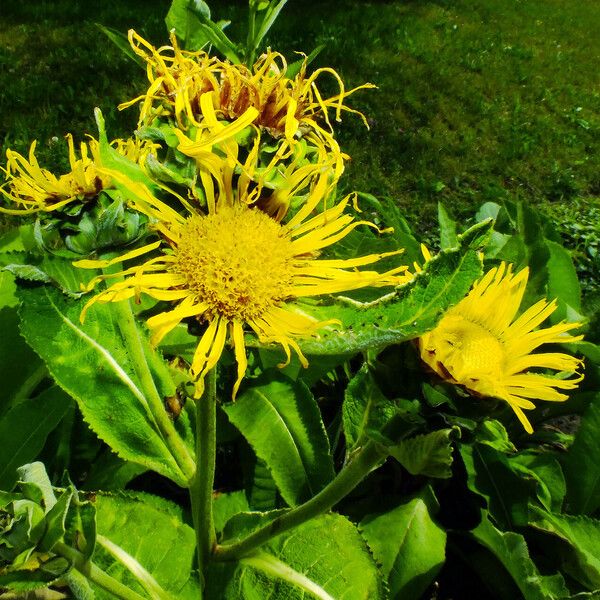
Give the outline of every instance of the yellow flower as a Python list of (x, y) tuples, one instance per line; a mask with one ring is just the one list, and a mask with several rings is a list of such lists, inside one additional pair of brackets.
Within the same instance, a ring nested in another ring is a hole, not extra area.
[(176, 307), (151, 317), (147, 323), (152, 333), (151, 341), (156, 344), (183, 319), (194, 318), (207, 325), (197, 347), (191, 366), (191, 373), (197, 379), (196, 395), (202, 395), (205, 375), (219, 360), (228, 337), (233, 346), (238, 368), (233, 394), (236, 394), (247, 367), (244, 330), (247, 325), (263, 343), (276, 343), (282, 347), (289, 361), (292, 348), (306, 367), (307, 363), (297, 343), (298, 338), (314, 336), (319, 328), (331, 323), (318, 321), (304, 312), (293, 300), (367, 287), (397, 285), (406, 279), (404, 265), (383, 273), (358, 269), (396, 252), (377, 254), (345, 260), (318, 258), (321, 250), (343, 238), (358, 225), (367, 224), (343, 213), (350, 197), (315, 216), (311, 216), (316, 200), (308, 201), (284, 226), (266, 214), (241, 202), (229, 202), (226, 197), (209, 199), (207, 215), (186, 204), (189, 213), (184, 217), (166, 204), (152, 196), (148, 189), (115, 172), (110, 175), (128, 189), (134, 207), (152, 218), (161, 239), (110, 261), (79, 261), (76, 265), (83, 268), (99, 268), (153, 253), (143, 264), (126, 269), (119, 274), (98, 276), (87, 288), (92, 289), (99, 281), (115, 277), (120, 279), (91, 299), (85, 310), (93, 303), (118, 301), (146, 294), (155, 299), (177, 302)]
[[(311, 156), (306, 156), (309, 151), (303, 144), (297, 144), (292, 147), (280, 146), (266, 165), (260, 163), (261, 136), (258, 132), (250, 149), (244, 158), (240, 159), (240, 148), (233, 137), (253, 122), (258, 112), (251, 106), (235, 121), (225, 124), (218, 120), (210, 95), (206, 93), (201, 96), (199, 104), (203, 117), (201, 127), (195, 128), (193, 141), (179, 129), (173, 130), (181, 142), (177, 148), (180, 152), (196, 160), (197, 172), (200, 177), (204, 190), (209, 198), (214, 197), (213, 189), (215, 180), (219, 188), (218, 196), (232, 202), (235, 192), (237, 201), (256, 206), (280, 222), (294, 200), (308, 195), (315, 206), (315, 197), (325, 198), (336, 185), (343, 171), (342, 155), (336, 155), (318, 147), (310, 149)], [(233, 185), (234, 176), (239, 173), (237, 184)]]
[[(287, 63), (281, 54), (269, 50), (259, 58), (252, 68), (211, 57), (204, 51), (183, 51), (178, 47), (175, 35), (171, 35), (171, 45), (156, 49), (134, 31), (129, 30), (129, 41), (134, 51), (147, 62), (147, 73), (150, 85), (146, 93), (118, 107), (122, 109), (141, 101), (140, 123), (148, 124), (156, 115), (173, 117), (181, 129), (187, 129), (189, 124), (198, 126), (201, 120), (200, 97), (209, 91), (215, 109), (223, 120), (234, 120), (251, 108), (258, 110), (255, 124), (277, 138), (284, 137), (291, 143), (293, 137), (299, 132), (310, 135), (316, 140), (337, 146), (330, 135), (331, 125), (328, 110), (333, 109), (338, 122), (343, 110), (357, 114), (368, 124), (363, 114), (346, 106), (344, 100), (359, 89), (372, 88), (373, 84), (365, 84), (347, 91), (339, 75), (332, 68), (320, 68), (310, 75), (306, 74), (307, 62), (305, 58), (297, 75), (292, 79), (286, 77)], [(336, 81), (339, 92), (331, 97), (323, 97), (316, 84), (316, 79), (327, 73)], [(322, 120), (329, 131), (320, 126)]]
[[(69, 152), (70, 172), (57, 177), (49, 171), (40, 167), (35, 154), (36, 144), (35, 140), (31, 145), (28, 159), (15, 151), (7, 150), (7, 168), (3, 170), (7, 176), (7, 182), (0, 190), (7, 199), (16, 204), (16, 208), (0, 207), (0, 212), (18, 215), (32, 214), (41, 211), (48, 212), (57, 210), (76, 200), (84, 201), (97, 196), (101, 190), (109, 188), (111, 184), (110, 178), (105, 174), (101, 174), (98, 169), (101, 165), (98, 142), (92, 138), (80, 144), (80, 159), (76, 154), (72, 134), (66, 136)], [(155, 148), (154, 144), (145, 141), (131, 140), (116, 140), (112, 143), (120, 154), (135, 162), (141, 163), (150, 152)]]
[(444, 379), (464, 387), (474, 394), (501, 399), (508, 402), (528, 433), (534, 431), (523, 411), (536, 408), (531, 400), (564, 401), (568, 396), (557, 391), (575, 389), (584, 376), (568, 379), (560, 379), (531, 369), (550, 369), (572, 373), (580, 366), (581, 361), (564, 353), (532, 353), (543, 344), (579, 341), (583, 336), (571, 337), (564, 334), (579, 327), (579, 323), (562, 323), (542, 329), (537, 329), (557, 308), (556, 301), (540, 300), (517, 317), (528, 279), (528, 268), (513, 274), (512, 266), (503, 264), (487, 272), (462, 301), (446, 313), (435, 329), (420, 338), (419, 345), (422, 360)]

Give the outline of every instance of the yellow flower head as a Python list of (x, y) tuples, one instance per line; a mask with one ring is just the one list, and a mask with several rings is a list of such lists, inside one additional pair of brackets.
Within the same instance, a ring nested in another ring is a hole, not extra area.
[[(183, 319), (194, 318), (206, 325), (193, 359), (191, 371), (197, 382), (196, 395), (202, 395), (204, 377), (218, 362), (228, 338), (233, 346), (238, 368), (233, 394), (236, 394), (247, 367), (244, 333), (245, 326), (250, 328), (262, 342), (280, 344), (289, 360), (291, 348), (297, 353), (303, 365), (308, 365), (295, 339), (315, 335), (316, 331), (330, 322), (319, 322), (301, 310), (293, 301), (307, 297), (340, 292), (371, 286), (397, 285), (405, 280), (406, 266), (401, 266), (384, 273), (357, 269), (396, 252), (372, 255), (347, 260), (319, 259), (320, 251), (341, 239), (363, 222), (343, 213), (349, 198), (312, 217), (315, 202), (308, 201), (284, 226), (257, 209), (240, 202), (228, 202), (226, 198), (211, 200), (207, 215), (187, 205), (188, 214), (183, 216), (150, 194), (148, 189), (115, 172), (110, 174), (129, 190), (135, 207), (152, 218), (161, 239), (111, 261), (80, 261), (75, 265), (85, 268), (104, 267), (154, 252), (154, 256), (141, 265), (128, 268), (115, 276), (120, 279), (92, 299), (85, 309), (95, 302), (120, 301), (144, 293), (156, 299), (176, 302), (176, 307), (151, 317), (147, 323), (152, 333), (152, 342), (156, 344)], [(99, 281), (114, 276), (105, 274), (92, 281), (88, 289), (92, 289)]]
[[(97, 196), (101, 190), (109, 188), (111, 184), (109, 177), (98, 170), (101, 165), (98, 142), (92, 138), (80, 144), (80, 159), (76, 154), (72, 134), (66, 136), (69, 152), (70, 171), (57, 177), (49, 171), (40, 167), (35, 155), (36, 141), (31, 144), (28, 159), (15, 151), (7, 150), (7, 167), (3, 170), (7, 177), (7, 182), (0, 190), (9, 201), (16, 204), (16, 208), (0, 207), (0, 212), (18, 215), (32, 214), (40, 211), (47, 212), (57, 210), (76, 200), (84, 201)], [(115, 140), (113, 144), (119, 153), (135, 162), (141, 163), (156, 146), (150, 142), (134, 140)]]
[[(321, 127), (322, 122), (331, 131), (329, 108), (334, 110), (336, 120), (340, 121), (342, 111), (356, 113), (367, 123), (363, 114), (346, 106), (343, 101), (356, 90), (374, 87), (371, 83), (346, 91), (340, 76), (333, 69), (321, 68), (308, 76), (306, 72), (307, 64), (306, 59), (294, 79), (286, 77), (287, 63), (281, 54), (269, 50), (259, 58), (252, 68), (211, 57), (204, 51), (183, 51), (178, 47), (175, 35), (171, 35), (171, 45), (156, 49), (134, 31), (129, 30), (129, 39), (133, 50), (147, 62), (147, 73), (150, 85), (145, 94), (118, 106), (122, 109), (141, 101), (140, 123), (147, 123), (157, 116), (169, 116), (174, 118), (181, 129), (187, 129), (189, 124), (198, 126), (201, 119), (200, 99), (204, 93), (210, 93), (214, 108), (223, 120), (235, 120), (250, 108), (258, 110), (254, 123), (277, 137), (286, 137), (290, 142), (297, 132), (312, 132), (318, 138), (330, 140), (331, 135)], [(316, 79), (327, 73), (335, 79), (340, 92), (332, 97), (323, 97), (316, 85)]]
[(237, 201), (260, 207), (265, 212), (279, 221), (283, 219), (293, 200), (309, 196), (314, 208), (316, 197), (325, 198), (336, 185), (343, 171), (342, 154), (336, 154), (319, 147), (308, 147), (304, 144), (296, 144), (292, 147), (280, 145), (267, 162), (260, 162), (261, 134), (257, 132), (251, 147), (242, 158), (235, 136), (251, 124), (256, 117), (257, 109), (250, 107), (237, 119), (229, 123), (219, 121), (209, 93), (205, 93), (200, 99), (200, 109), (203, 116), (202, 125), (194, 130), (192, 139), (179, 129), (174, 130), (180, 142), (178, 149), (181, 153), (195, 159), (200, 180), (208, 198), (214, 198), (214, 184), (219, 188), (217, 196), (232, 203), (234, 195)]
[(564, 335), (569, 331), (580, 327), (579, 323), (562, 323), (542, 329), (537, 329), (557, 308), (556, 301), (541, 300), (517, 317), (528, 279), (528, 268), (513, 274), (512, 266), (503, 264), (493, 269), (474, 285), (468, 296), (446, 313), (435, 329), (420, 338), (419, 345), (422, 360), (444, 379), (464, 387), (474, 394), (501, 399), (508, 402), (528, 433), (534, 431), (522, 409), (534, 409), (536, 405), (530, 400), (564, 401), (568, 396), (557, 391), (575, 389), (583, 377), (560, 379), (530, 369), (550, 369), (574, 373), (581, 364), (580, 360), (563, 353), (532, 353), (543, 344), (571, 342), (583, 338)]

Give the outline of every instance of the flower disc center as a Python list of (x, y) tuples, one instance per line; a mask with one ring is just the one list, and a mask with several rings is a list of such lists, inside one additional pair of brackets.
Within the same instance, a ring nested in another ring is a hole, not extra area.
[(174, 270), (185, 278), (187, 285), (197, 301), (207, 304), (207, 315), (211, 318), (220, 316), (232, 320), (250, 321), (258, 318), (269, 309), (287, 299), (292, 281), (292, 267), (293, 251), (291, 242), (280, 225), (264, 213), (241, 205), (223, 207), (215, 214), (204, 216), (196, 215), (189, 218), (179, 231), (179, 238), (175, 252)]

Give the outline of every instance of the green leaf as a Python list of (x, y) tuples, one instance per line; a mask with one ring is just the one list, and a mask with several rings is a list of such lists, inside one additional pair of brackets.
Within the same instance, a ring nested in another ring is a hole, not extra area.
[(388, 345), (399, 343), (416, 338), (433, 328), (446, 310), (463, 299), (470, 289), (473, 281), (481, 275), (481, 261), (475, 248), (479, 248), (489, 234), (491, 221), (473, 227), (460, 237), (460, 249), (443, 251), (427, 263), (426, 268), (409, 283), (402, 286), (380, 300), (363, 306), (338, 299), (335, 303), (328, 306), (310, 306), (304, 302), (303, 309), (321, 319), (339, 319), (342, 327), (334, 327), (321, 331), (318, 340), (299, 340), (299, 344), (305, 354), (319, 355), (342, 354), (352, 355), (368, 349), (380, 349)]
[(523, 476), (537, 481), (536, 495), (541, 504), (549, 511), (561, 511), (566, 491), (566, 484), (562, 469), (556, 456), (552, 452), (536, 451), (523, 451), (509, 458), (509, 462), (513, 468), (522, 469)]
[(308, 388), (300, 381), (294, 382), (280, 377), (271, 382), (248, 389), (233, 403), (223, 407), (229, 418), (249, 442), (259, 458), (267, 464), (283, 498), (291, 507), (302, 503), (320, 491), (334, 477), (333, 462), (330, 452), (329, 444), (318, 406)]
[(0, 273), (0, 309), (7, 307), (15, 307), (18, 303), (15, 293), (16, 289), (15, 276), (7, 271), (2, 270)]
[(46, 513), (46, 529), (43, 537), (39, 545), (39, 549), (44, 552), (50, 552), (56, 543), (62, 540), (66, 532), (66, 519), (69, 508), (75, 492), (74, 488), (70, 487), (61, 494), (52, 508)]
[(366, 363), (349, 383), (345, 393), (345, 398), (342, 407), (342, 417), (347, 449), (347, 453), (351, 452), (367, 438), (371, 430), (382, 431), (385, 427), (396, 415), (398, 411), (395, 403), (384, 396), (374, 380)]
[(600, 448), (598, 442), (600, 438), (600, 393), (596, 393), (582, 417), (582, 420), (574, 441), (568, 452), (561, 461), (567, 483), (567, 504), (568, 512), (578, 514), (593, 514), (600, 506)]
[(109, 40), (123, 52), (123, 54), (135, 62), (141, 67), (145, 68), (145, 61), (133, 51), (129, 42), (127, 35), (113, 28), (105, 26), (99, 23), (95, 23), (96, 27), (106, 35)]
[(288, 66), (286, 70), (285, 77), (289, 79), (294, 79), (301, 69), (304, 62), (308, 65), (312, 63), (316, 57), (320, 54), (325, 47), (325, 44), (320, 44), (313, 49), (306, 57), (293, 62), (288, 64)]
[(531, 499), (535, 497), (536, 481), (533, 477), (524, 477), (522, 472), (513, 467), (504, 454), (487, 445), (475, 443), (476, 444), (460, 444), (460, 452), (467, 471), (469, 489), (483, 496), (487, 501), (489, 508), (490, 514), (503, 529), (512, 529), (516, 525), (526, 526), (528, 519), (528, 505)]
[(243, 490), (227, 493), (221, 493), (216, 496), (213, 503), (213, 516), (216, 532), (222, 532), (226, 524), (235, 514), (251, 511), (246, 494)]
[(442, 250), (456, 247), (458, 244), (457, 227), (456, 221), (452, 219), (452, 218), (445, 207), (442, 202), (438, 202), (438, 218), (440, 230), (440, 246)]
[(258, 31), (251, 42), (251, 52), (250, 56), (253, 57), (254, 53), (259, 48), (262, 41), (279, 15), (279, 14), (287, 2), (287, 0), (271, 0), (258, 28)]
[(38, 461), (23, 465), (17, 469), (19, 487), (25, 497), (42, 506), (46, 512), (52, 508), (56, 503), (56, 497), (52, 486), (43, 463)]
[(43, 447), (49, 433), (57, 426), (72, 402), (71, 398), (56, 386), (52, 386), (33, 399), (22, 402), (13, 407), (0, 421), (0, 440), (2, 440), (2, 451), (0, 455), (0, 489), (10, 490), (17, 481), (17, 467), (35, 460)]
[(570, 597), (570, 594), (561, 575), (542, 576), (529, 555), (529, 551), (523, 536), (513, 532), (502, 532), (494, 527), (488, 518), (483, 518), (479, 526), (470, 532), (474, 539), (493, 553), (504, 567), (510, 574), (519, 588), (525, 600), (556, 600)]
[(233, 564), (213, 563), (208, 574), (206, 597), (227, 600), (305, 600), (312, 597), (327, 600), (350, 598), (354, 600), (380, 600), (385, 597), (382, 579), (365, 542), (354, 525), (338, 514), (328, 514), (315, 518), (286, 533), (279, 536), (262, 548), (256, 559), (249, 558)]
[(452, 441), (460, 436), (460, 430), (457, 426), (420, 435), (404, 440), (399, 444), (389, 449), (390, 454), (403, 465), (406, 470), (413, 475), (421, 475), (438, 478), (451, 478), (452, 454)]
[[(20, 296), (23, 302), (21, 310), (23, 334), (31, 346), (45, 361), (50, 372), (60, 386), (77, 400), (83, 416), (95, 433), (123, 458), (147, 467), (184, 486), (186, 481), (158, 430), (152, 413), (142, 392), (140, 383), (117, 324), (114, 305), (97, 305), (88, 313), (84, 324), (79, 323), (84, 301), (69, 299), (50, 285), (20, 290)], [(161, 390), (165, 396), (172, 395), (174, 390)], [(148, 346), (147, 355), (152, 356)]]
[(530, 523), (531, 526), (559, 537), (570, 545), (570, 550), (568, 554), (566, 570), (591, 591), (600, 589), (600, 556), (598, 552), (600, 545), (600, 521), (583, 516), (574, 516), (562, 514), (555, 514), (537, 509), (536, 514), (538, 518)]
[(446, 533), (432, 518), (428, 502), (422, 497), (417, 497), (386, 512), (374, 515), (367, 515), (360, 524), (361, 531), (388, 581), (391, 597), (406, 600), (418, 600), (440, 570), (445, 560)]
[[(195, 555), (195, 531), (183, 522), (181, 510), (176, 506), (156, 497), (146, 496), (140, 497), (99, 495), (95, 499), (98, 534), (119, 547), (142, 566), (166, 592), (170, 593), (173, 598), (184, 600), (200, 598), (196, 582), (192, 575), (192, 569)], [(117, 560), (106, 548), (110, 546), (104, 542), (101, 537), (93, 559), (97, 564), (126, 585), (139, 593), (143, 593), (143, 589), (138, 581), (121, 561)], [(109, 598), (108, 594), (95, 590), (99, 598)]]
[(565, 320), (572, 321), (582, 319), (581, 292), (578, 277), (570, 253), (558, 243), (551, 241), (546, 241), (547, 246), (550, 252), (550, 256), (547, 264), (548, 274), (547, 297), (558, 301), (558, 307), (551, 317), (552, 324)]
[(17, 310), (6, 307), (0, 310), (0, 354), (4, 359), (0, 361), (0, 380), (2, 384), (2, 394), (0, 398), (0, 418), (15, 405), (29, 397), (43, 378), (46, 372), (42, 362), (26, 343), (19, 331), (19, 320)]
[[(94, 109), (95, 118), (99, 133), (99, 150), (101, 162), (103, 167), (116, 170), (127, 176), (133, 182), (143, 184), (151, 190), (157, 189), (153, 181), (144, 172), (140, 166), (128, 159), (111, 146), (108, 140), (106, 131), (104, 118), (99, 108)], [(131, 194), (126, 188), (117, 182), (114, 186), (121, 191), (126, 198)]]
[(216, 23), (206, 16), (205, 3), (198, 0), (189, 0), (187, 10), (194, 16), (198, 23), (194, 25), (194, 32), (192, 35), (200, 39), (198, 36), (203, 35), (205, 39), (209, 42), (230, 61), (235, 64), (239, 64), (241, 60), (237, 52), (237, 47), (225, 34), (222, 29), (223, 24)]
[(516, 448), (509, 438), (506, 430), (503, 424), (494, 419), (486, 419), (478, 424), (475, 434), (477, 443), (488, 445), (501, 452), (515, 452)]
[(173, 0), (170, 8), (165, 19), (165, 22), (169, 31), (175, 30), (176, 35), (184, 49), (194, 51), (202, 48), (210, 41), (205, 33), (198, 18), (190, 8), (192, 4), (196, 4), (196, 11), (206, 19), (210, 19), (211, 15), (210, 10), (207, 4), (201, 0)]
[(33, 265), (25, 264), (9, 264), (4, 267), (4, 270), (8, 271), (17, 278), (30, 282), (47, 283), (51, 281), (50, 277), (41, 269)]

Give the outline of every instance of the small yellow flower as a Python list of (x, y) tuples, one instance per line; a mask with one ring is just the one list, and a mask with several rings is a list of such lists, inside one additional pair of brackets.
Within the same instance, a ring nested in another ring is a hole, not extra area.
[(480, 281), (476, 282), (466, 298), (446, 313), (435, 329), (419, 338), (421, 359), (446, 381), (463, 386), (476, 395), (501, 399), (508, 402), (528, 433), (534, 431), (523, 411), (536, 408), (532, 400), (563, 401), (569, 397), (557, 390), (573, 390), (583, 378), (559, 379), (530, 369), (550, 369), (572, 373), (581, 365), (581, 361), (564, 353), (532, 353), (544, 343), (562, 343), (580, 340), (583, 336), (571, 337), (564, 334), (579, 327), (579, 323), (562, 323), (542, 329), (537, 329), (557, 308), (556, 301), (541, 300), (517, 316), (528, 279), (528, 268), (514, 274), (511, 266), (502, 263), (499, 267), (489, 270)]
[[(18, 215), (32, 214), (40, 211), (47, 212), (55, 211), (76, 200), (84, 201), (97, 196), (101, 190), (109, 188), (111, 184), (109, 177), (98, 170), (101, 166), (98, 142), (92, 138), (80, 144), (80, 158), (77, 157), (72, 135), (66, 135), (69, 152), (70, 172), (57, 176), (46, 169), (40, 167), (35, 154), (36, 144), (35, 140), (31, 145), (28, 159), (15, 151), (7, 150), (7, 167), (3, 170), (7, 176), (7, 182), (0, 189), (3, 195), (12, 203), (17, 204), (15, 208), (0, 207), (0, 212)], [(155, 145), (149, 142), (134, 140), (116, 140), (112, 143), (120, 154), (135, 162), (141, 163), (149, 153), (154, 150)]]
[(305, 367), (307, 363), (296, 341), (298, 338), (314, 336), (318, 329), (330, 323), (318, 321), (304, 312), (293, 300), (367, 287), (397, 285), (407, 279), (405, 265), (383, 273), (358, 269), (396, 252), (377, 254), (347, 260), (319, 259), (320, 252), (344, 237), (358, 225), (367, 224), (343, 213), (350, 197), (315, 216), (310, 216), (318, 199), (307, 201), (286, 224), (279, 223), (258, 209), (249, 207), (243, 202), (229, 202), (226, 197), (209, 199), (207, 215), (186, 204), (189, 213), (184, 216), (153, 196), (143, 185), (131, 181), (116, 171), (112, 176), (129, 190), (133, 206), (153, 219), (161, 239), (110, 261), (79, 261), (76, 265), (83, 268), (105, 267), (151, 253), (158, 253), (141, 265), (129, 268), (116, 275), (103, 275), (92, 281), (88, 289), (92, 289), (99, 281), (114, 277), (121, 279), (93, 298), (85, 308), (96, 302), (106, 303), (136, 297), (143, 293), (155, 299), (177, 302), (175, 307), (151, 317), (147, 323), (152, 333), (152, 342), (156, 344), (183, 319), (194, 318), (206, 325), (191, 364), (191, 371), (197, 382), (196, 395), (202, 395), (205, 375), (219, 360), (228, 337), (233, 346), (238, 367), (237, 378), (233, 392), (235, 396), (247, 367), (244, 332), (248, 326), (262, 342), (280, 344), (290, 360), (290, 349), (295, 351)]
[[(149, 124), (155, 117), (168, 116), (174, 118), (180, 128), (186, 130), (189, 124), (199, 126), (202, 115), (199, 99), (206, 93), (210, 93), (214, 108), (223, 120), (235, 120), (250, 108), (257, 109), (255, 124), (277, 138), (284, 137), (290, 142), (299, 133), (337, 147), (332, 137), (329, 110), (333, 109), (337, 121), (341, 120), (342, 111), (358, 114), (368, 126), (363, 114), (344, 105), (345, 99), (359, 89), (373, 88), (373, 84), (365, 84), (347, 91), (339, 75), (332, 68), (320, 68), (310, 75), (306, 73), (307, 64), (306, 59), (294, 79), (286, 78), (287, 64), (283, 56), (276, 52), (268, 51), (259, 58), (252, 68), (211, 57), (204, 51), (184, 51), (178, 47), (175, 35), (171, 35), (171, 45), (156, 49), (134, 31), (129, 30), (129, 41), (134, 51), (147, 62), (147, 73), (150, 85), (146, 93), (118, 107), (122, 109), (141, 101), (140, 124)], [(336, 81), (339, 92), (331, 97), (324, 97), (316, 86), (316, 79), (327, 73)]]

